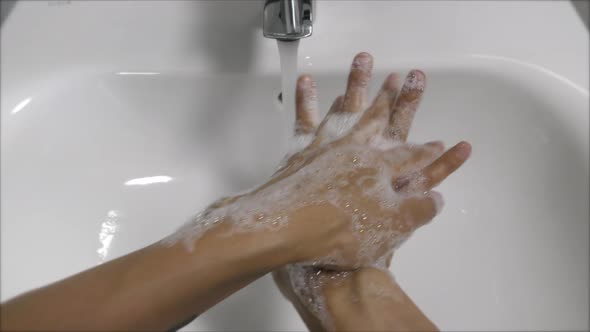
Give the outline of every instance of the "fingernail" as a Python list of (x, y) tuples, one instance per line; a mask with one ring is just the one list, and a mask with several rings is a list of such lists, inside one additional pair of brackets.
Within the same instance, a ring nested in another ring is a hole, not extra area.
[(463, 141), (459, 143), (458, 142), (456, 153), (460, 158), (465, 160), (468, 159), (471, 154), (472, 148), (470, 144), (467, 142)]
[(369, 53), (363, 52), (358, 54), (355, 58), (353, 62), (353, 67), (358, 68), (364, 69), (368, 69), (370, 66), (372, 62), (372, 57)]
[(413, 90), (424, 91), (425, 87), (425, 74), (421, 71), (416, 69), (412, 69), (408, 74), (404, 83), (404, 89), (409, 90)]
[(426, 76), (424, 72), (418, 69), (412, 69), (409, 73), (409, 75), (407, 76), (414, 78), (412, 79), (421, 80), (425, 80)]
[(396, 90), (398, 87), (399, 75), (395, 73), (390, 73), (392, 74), (389, 74), (386, 80), (386, 85), (385, 85), (388, 90)]
[(313, 81), (310, 75), (301, 75), (298, 81), (299, 88), (306, 88), (312, 86), (312, 81)]

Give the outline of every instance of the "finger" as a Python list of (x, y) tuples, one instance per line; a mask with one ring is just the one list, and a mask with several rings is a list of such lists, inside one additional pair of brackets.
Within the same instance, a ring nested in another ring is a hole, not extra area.
[(384, 81), (380, 90), (377, 96), (374, 101), (373, 106), (377, 106), (382, 107), (389, 109), (393, 104), (399, 92), (399, 75), (396, 73), (390, 73)]
[(296, 112), (295, 135), (313, 134), (316, 130), (319, 122), (319, 114), (317, 98), (317, 91), (315, 82), (310, 75), (303, 75), (297, 80), (296, 93)]
[(318, 130), (318, 136), (320, 136), (326, 131), (326, 127), (331, 118), (341, 112), (342, 107), (344, 98), (343, 96), (338, 96), (334, 101), (325, 117), (324, 118), (321, 123)]
[(330, 122), (330, 117), (337, 115), (342, 112), (341, 111), (342, 107), (344, 98), (345, 97), (341, 95), (336, 98), (332, 104), (328, 112), (322, 121), (319, 127), (318, 131), (321, 131), (326, 125), (329, 120)]
[(431, 221), (442, 209), (444, 202), (441, 194), (435, 191), (431, 191), (424, 195), (406, 198), (400, 206), (401, 215), (405, 216), (406, 220), (405, 220), (399, 224), (399, 231), (404, 232), (411, 232), (423, 225)]
[(391, 162), (390, 164), (397, 173), (406, 173), (420, 170), (430, 164), (442, 154), (444, 150), (444, 144), (440, 141), (434, 141), (423, 144), (405, 144), (392, 149), (387, 153), (385, 154), (386, 160)]
[(340, 95), (342, 96), (339, 96), (335, 99), (328, 112), (327, 115), (328, 116), (332, 114), (337, 113), (341, 111), (344, 99), (344, 96)]
[(345, 113), (341, 112), (344, 100), (343, 95), (336, 98), (326, 116), (320, 125), (315, 139), (312, 145), (314, 146), (337, 139), (341, 137), (352, 128), (357, 121), (359, 113)]
[(471, 145), (466, 142), (461, 142), (456, 145), (447, 151), (433, 162), (418, 172), (409, 176), (405, 176), (394, 181), (394, 189), (398, 191), (409, 191), (422, 192), (427, 191), (441, 183), (443, 180), (459, 168), (469, 157), (471, 153)]
[(403, 85), (400, 93), (391, 111), (390, 124), (385, 134), (396, 140), (402, 141), (406, 141), (414, 116), (422, 97), (426, 83), (426, 76), (421, 70), (412, 70), (407, 76)]
[(365, 111), (359, 121), (359, 126), (365, 126), (372, 122), (382, 123), (383, 127), (387, 125), (387, 118), (390, 114), (390, 111), (397, 96), (399, 91), (399, 75), (395, 73), (391, 73), (385, 80), (378, 94), (370, 108)]
[(371, 75), (373, 64), (373, 59), (371, 55), (365, 52), (357, 54), (353, 61), (349, 75), (343, 106), (341, 109), (342, 112), (357, 112), (361, 111), (366, 103), (368, 93), (367, 88)]
[(418, 171), (430, 164), (435, 160), (441, 156), (444, 151), (445, 147), (443, 143), (439, 141), (435, 141), (420, 145), (409, 145), (410, 153), (410, 157), (405, 159), (400, 159), (398, 167), (398, 171), (401, 173), (406, 173), (414, 171)]

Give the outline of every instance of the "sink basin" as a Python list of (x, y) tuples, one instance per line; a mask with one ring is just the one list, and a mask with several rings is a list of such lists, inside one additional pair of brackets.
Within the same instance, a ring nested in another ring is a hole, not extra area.
[[(2, 28), (1, 97), (1, 300), (77, 272), (159, 240), (219, 196), (252, 187), (270, 175), (284, 151), (274, 138), (282, 135), (284, 114), (278, 106), (280, 75), (275, 42), (261, 37), (258, 2), (140, 1), (134, 3), (91, 1), (18, 2)], [(472, 142), (475, 154), (463, 168), (439, 188), (447, 200), (444, 211), (432, 224), (419, 230), (397, 253), (392, 268), (400, 284), (431, 319), (444, 330), (588, 330), (589, 254), (588, 174), (589, 161), (588, 33), (568, 2), (556, 2), (374, 2), (326, 1), (318, 3), (319, 18), (312, 37), (301, 41), (300, 70), (316, 75), (323, 111), (343, 91), (348, 63), (357, 51), (368, 50), (376, 58), (374, 92), (387, 73), (418, 67), (427, 72), (429, 86), (409, 139), (415, 141), (441, 139), (450, 144), (463, 139)], [(266, 276), (214, 307), (182, 330), (304, 330), (304, 324)], [(372, 27), (360, 23), (359, 17), (370, 17)]]

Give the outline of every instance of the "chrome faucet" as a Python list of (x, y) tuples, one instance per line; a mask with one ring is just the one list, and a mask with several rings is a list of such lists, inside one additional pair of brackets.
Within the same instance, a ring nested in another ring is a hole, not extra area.
[(313, 28), (313, 10), (314, 0), (265, 0), (263, 12), (263, 33), (265, 37), (282, 40), (292, 41), (311, 36)]

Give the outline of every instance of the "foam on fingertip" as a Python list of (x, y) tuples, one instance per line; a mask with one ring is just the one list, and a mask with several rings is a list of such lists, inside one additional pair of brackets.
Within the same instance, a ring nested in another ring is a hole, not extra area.
[(426, 82), (426, 76), (422, 71), (414, 69), (409, 72), (405, 80), (402, 90), (404, 92), (417, 91), (422, 92), (425, 90)]
[(372, 70), (373, 64), (373, 58), (369, 53), (363, 52), (355, 56), (355, 57), (352, 64), (352, 69), (358, 69), (362, 70), (366, 72), (370, 72)]

